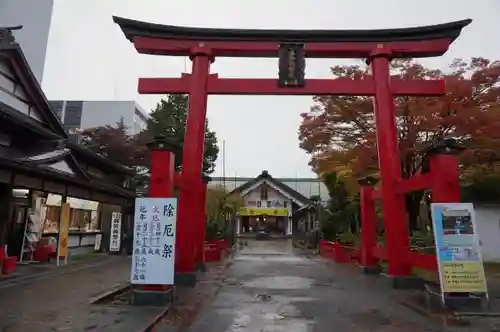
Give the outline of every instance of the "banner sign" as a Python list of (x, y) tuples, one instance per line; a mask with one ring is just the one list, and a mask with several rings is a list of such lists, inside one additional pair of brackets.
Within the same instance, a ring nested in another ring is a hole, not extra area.
[(136, 198), (135, 203), (133, 252), (131, 272), (131, 283), (136, 284), (173, 285), (174, 279), (175, 245), (177, 213), (177, 198)]
[(476, 225), (475, 220), (474, 208), (472, 203), (432, 203), (431, 207), (437, 259), (439, 271), (439, 276), (442, 289), (442, 293), (487, 293), (487, 288)]
[(112, 252), (117, 252), (120, 250), (121, 242), (121, 232), (122, 214), (119, 212), (114, 212), (113, 211), (111, 220), (110, 237), (109, 251)]
[(102, 240), (102, 234), (96, 234), (94, 246), (94, 251), (100, 251)]
[(258, 216), (262, 215), (273, 216), (288, 216), (289, 214), (288, 209), (280, 208), (258, 208), (247, 207), (243, 208), (240, 208), (239, 212), (240, 216)]
[(65, 263), (67, 263), (68, 257), (68, 239), (69, 235), (70, 213), (70, 205), (71, 204), (67, 203), (62, 204), (59, 225), (58, 249), (57, 252), (57, 266), (59, 266), (60, 259), (64, 257)]

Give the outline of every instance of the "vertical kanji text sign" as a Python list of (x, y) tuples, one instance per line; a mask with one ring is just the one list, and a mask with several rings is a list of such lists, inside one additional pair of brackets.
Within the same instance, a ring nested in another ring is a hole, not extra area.
[(109, 251), (112, 252), (116, 252), (120, 251), (121, 243), (121, 232), (122, 214), (119, 212), (114, 212), (113, 211), (111, 220), (110, 237), (110, 242)]
[(134, 232), (133, 255), (131, 271), (131, 284), (168, 285), (173, 285), (174, 280), (175, 245), (177, 212), (177, 198), (136, 198), (135, 204), (134, 225)]

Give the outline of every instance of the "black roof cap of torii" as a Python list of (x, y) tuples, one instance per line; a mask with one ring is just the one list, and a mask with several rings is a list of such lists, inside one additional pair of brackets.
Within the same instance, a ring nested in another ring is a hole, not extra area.
[(462, 29), (471, 23), (472, 19), (468, 19), (435, 25), (393, 29), (357, 30), (277, 30), (255, 29), (226, 29), (191, 27), (175, 26), (158, 24), (134, 20), (121, 17), (113, 16), (114, 22), (119, 25), (128, 40), (133, 41), (133, 37), (147, 37), (163, 39), (191, 40), (202, 41), (241, 41), (296, 42), (389, 42), (446, 39), (453, 41), (460, 35)]

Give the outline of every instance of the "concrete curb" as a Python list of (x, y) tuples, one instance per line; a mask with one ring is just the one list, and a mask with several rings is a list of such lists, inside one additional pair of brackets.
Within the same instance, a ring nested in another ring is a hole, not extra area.
[(105, 258), (96, 257), (94, 261), (78, 262), (73, 263), (66, 265), (68, 266), (54, 267), (52, 271), (47, 271), (25, 276), (17, 276), (0, 281), (0, 289), (8, 288), (13, 287), (34, 281), (38, 280), (42, 280), (53, 276), (69, 274), (75, 272), (108, 264), (111, 263)]
[(168, 313), (171, 307), (171, 305), (169, 305), (164, 311), (160, 313), (154, 318), (152, 322), (149, 323), (143, 328), (138, 329), (137, 332), (149, 332), (154, 331), (154, 330), (157, 326)]
[(130, 289), (130, 283), (128, 282), (123, 282), (125, 283), (121, 283), (114, 287), (112, 289), (90, 299), (89, 304), (94, 305), (98, 304), (97, 305), (101, 304), (99, 302), (103, 301), (108, 298), (113, 297), (120, 293), (125, 292), (129, 287)]
[[(167, 315), (171, 307), (171, 306), (167, 307), (162, 313), (158, 314), (147, 326), (137, 331), (138, 332), (150, 332), (154, 330), (161, 322)], [(238, 242), (237, 240), (234, 245), (228, 251), (228, 255), (223, 265), (223, 270), (227, 269), (230, 264), (232, 263), (233, 257), (237, 250), (237, 246)], [(215, 291), (210, 297), (207, 301), (212, 300), (220, 289), (220, 284)], [(172, 327), (172, 332), (183, 329), (182, 325), (181, 327)], [(171, 332), (169, 331), (162, 330), (162, 332)], [(200, 309), (200, 311), (203, 310), (203, 305)], [(108, 292), (112, 293), (113, 291)], [(115, 291), (116, 293), (116, 288)]]

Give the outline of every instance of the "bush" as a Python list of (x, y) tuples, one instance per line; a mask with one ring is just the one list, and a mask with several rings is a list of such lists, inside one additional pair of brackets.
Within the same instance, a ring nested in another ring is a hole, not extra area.
[(206, 240), (216, 240), (220, 238), (221, 236), (221, 230), (218, 224), (219, 223), (207, 223), (206, 226)]
[(358, 235), (348, 232), (340, 234), (337, 237), (337, 241), (342, 244), (344, 245), (353, 246), (357, 246), (359, 243), (359, 239)]

